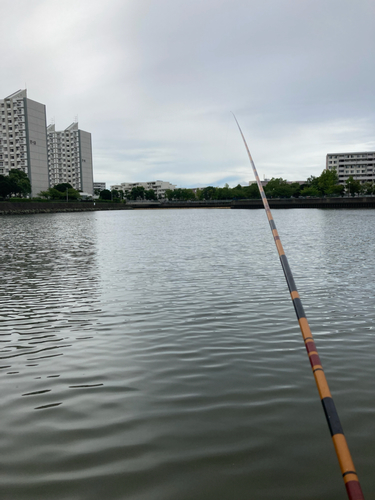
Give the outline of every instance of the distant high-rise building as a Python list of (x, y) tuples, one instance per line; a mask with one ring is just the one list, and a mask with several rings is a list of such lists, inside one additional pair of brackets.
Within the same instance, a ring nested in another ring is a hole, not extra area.
[(91, 134), (78, 128), (78, 123), (76, 121), (63, 131), (55, 131), (55, 124), (49, 125), (47, 129), (48, 151), (49, 179), (50, 187), (62, 183), (70, 183), (74, 189), (87, 193), (93, 194), (93, 170), (92, 153)]
[(48, 174), (47, 143), (46, 132), (46, 112), (45, 105), (27, 98), (27, 90), (19, 90), (0, 101), (1, 124), (0, 135), (0, 174), (7, 175), (11, 169), (21, 170), (27, 174), (30, 180), (32, 189), (32, 196), (36, 196), (41, 191), (49, 189)]

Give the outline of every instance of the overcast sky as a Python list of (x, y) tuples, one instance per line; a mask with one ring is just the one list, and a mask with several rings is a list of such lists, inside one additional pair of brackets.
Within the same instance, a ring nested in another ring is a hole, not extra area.
[(1, 40), (0, 99), (26, 86), (29, 98), (46, 104), (48, 125), (53, 119), (57, 130), (64, 129), (78, 117), (80, 128), (92, 133), (95, 181), (105, 181), (109, 185), (124, 182), (164, 180), (182, 187), (246, 184), (254, 178), (243, 144), (231, 112), (235, 113), (247, 140), (260, 176), (302, 180), (323, 171), (326, 153), (375, 150), (375, 0), (31, 0), (0, 0), (0, 34)]

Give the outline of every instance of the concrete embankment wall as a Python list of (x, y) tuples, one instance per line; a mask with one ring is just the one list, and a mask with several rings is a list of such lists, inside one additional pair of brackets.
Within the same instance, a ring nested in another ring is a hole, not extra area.
[[(284, 208), (282, 209), (297, 208), (375, 208), (375, 197), (366, 197), (344, 198), (308, 198), (269, 199), (268, 201), (271, 209)], [(136, 209), (161, 209), (204, 208), (219, 208), (242, 209), (263, 209), (262, 201), (260, 200), (216, 200), (180, 202), (176, 201), (168, 202), (128, 202), (128, 205)]]
[[(336, 197), (334, 198), (312, 198), (308, 199), (302, 198), (276, 199), (268, 199), (268, 202), (271, 209), (284, 208), (282, 209), (297, 208), (375, 208), (375, 197), (362, 197), (340, 198)], [(233, 202), (232, 208), (239, 209), (244, 209), (259, 208), (263, 207), (261, 200), (238, 200)]]
[(132, 208), (124, 204), (115, 203), (79, 202), (22, 202), (0, 201), (0, 215), (24, 214), (47, 213), (72, 212), (96, 211), (109, 210), (128, 210)]
[[(208, 201), (170, 202), (149, 202), (145, 201), (141, 202), (115, 203), (81, 202), (20, 202), (4, 201), (0, 202), (0, 215), (45, 213), (73, 212), (112, 210), (153, 209), (191, 209), (195, 208), (238, 209), (263, 209), (263, 205), (261, 200), (206, 200)], [(375, 196), (373, 197), (337, 198), (319, 198), (303, 199), (299, 198), (283, 199), (269, 199), (268, 201), (271, 209), (308, 208), (332, 208), (336, 209), (341, 208), (375, 208)]]

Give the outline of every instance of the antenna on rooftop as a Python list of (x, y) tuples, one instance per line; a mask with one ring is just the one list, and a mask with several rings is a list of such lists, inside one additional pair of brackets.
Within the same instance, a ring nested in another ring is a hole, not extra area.
[(77, 114), (74, 118), (74, 123), (78, 123), (78, 116)]

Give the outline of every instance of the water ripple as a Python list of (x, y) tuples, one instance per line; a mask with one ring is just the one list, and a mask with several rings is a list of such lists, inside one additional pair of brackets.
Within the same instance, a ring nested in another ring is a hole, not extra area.
[[(168, 210), (78, 214), (46, 214), (17, 217), (0, 217), (2, 248), (0, 343), (2, 399), (0, 436), (3, 474), (0, 480), (3, 498), (15, 500), (95, 500), (208, 499), (286, 498), (290, 500), (341, 499), (345, 492), (292, 304), (263, 211)], [(375, 380), (373, 376), (375, 296), (372, 276), (375, 212), (362, 210), (277, 210), (274, 216), (302, 298), (365, 493), (375, 489), (372, 467)]]

